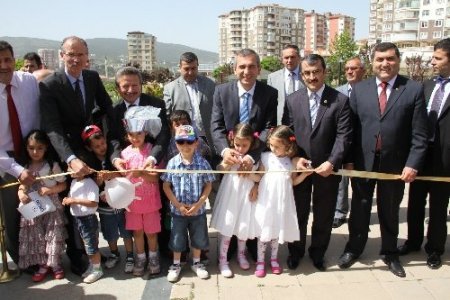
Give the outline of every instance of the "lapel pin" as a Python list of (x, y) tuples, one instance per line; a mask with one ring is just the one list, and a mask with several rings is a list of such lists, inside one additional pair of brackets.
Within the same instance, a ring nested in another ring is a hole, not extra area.
[(327, 100), (323, 100), (324, 104), (327, 104)]

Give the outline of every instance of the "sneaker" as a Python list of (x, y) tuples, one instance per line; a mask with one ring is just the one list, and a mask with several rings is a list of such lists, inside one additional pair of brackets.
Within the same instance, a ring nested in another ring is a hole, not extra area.
[(103, 276), (103, 272), (101, 268), (97, 269), (92, 269), (92, 272), (86, 277), (83, 280), (84, 283), (88, 283), (89, 284), (94, 282), (101, 278)]
[(134, 264), (134, 257), (130, 256), (126, 258), (126, 261), (124, 271), (125, 273), (129, 273), (128, 274), (133, 272)]
[(85, 278), (91, 274), (93, 269), (93, 265), (91, 264), (90, 263), (87, 269), (81, 276), (83, 278)]
[(116, 266), (120, 260), (120, 256), (118, 256), (115, 254), (111, 253), (109, 257), (107, 259), (105, 263), (105, 267), (108, 269), (110, 269)]
[(192, 265), (191, 266), (191, 270), (201, 279), (206, 279), (209, 277), (209, 273), (208, 272), (205, 268), (204, 264), (201, 263), (201, 262), (197, 262)]
[(133, 270), (132, 272), (134, 276), (143, 276), (144, 274), (145, 266), (146, 262), (146, 258), (142, 259), (137, 258), (134, 265)]
[(149, 259), (148, 266), (147, 268), (150, 274), (151, 275), (158, 274), (160, 273), (160, 269), (159, 256), (155, 256), (157, 257), (150, 257)]
[(172, 264), (169, 268), (168, 272), (167, 279), (169, 282), (175, 282), (178, 280), (181, 270), (181, 265), (179, 264)]
[(229, 267), (228, 262), (227, 263), (219, 264), (219, 269), (221, 273), (222, 276), (226, 278), (230, 278), (234, 275)]

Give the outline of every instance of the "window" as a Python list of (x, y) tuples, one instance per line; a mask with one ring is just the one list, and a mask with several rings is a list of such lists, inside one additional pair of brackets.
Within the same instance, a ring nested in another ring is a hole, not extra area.
[(423, 5), (426, 5), (430, 4), (430, 0), (423, 0)]
[(436, 9), (436, 15), (440, 16), (441, 15), (444, 13), (444, 9), (442, 8), (438, 8), (440, 9)]
[(422, 28), (428, 28), (428, 22), (426, 21), (421, 21), (420, 26)]
[(440, 31), (434, 31), (433, 34), (433, 38), (436, 39), (437, 38), (441, 38), (442, 34), (442, 32)]
[(434, 28), (435, 27), (442, 27), (443, 23), (443, 20), (435, 20)]
[(428, 39), (428, 32), (421, 32), (420, 35), (420, 39)]
[(429, 10), (423, 10), (422, 12), (422, 16), (429, 16)]

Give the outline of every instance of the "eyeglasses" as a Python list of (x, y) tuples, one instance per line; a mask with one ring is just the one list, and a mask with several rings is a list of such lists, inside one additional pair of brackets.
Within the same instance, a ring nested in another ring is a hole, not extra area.
[(191, 145), (195, 143), (195, 141), (180, 140), (176, 141), (177, 146), (178, 145), (182, 145), (186, 144)]
[(64, 52), (62, 53), (70, 58), (79, 58), (85, 55), (85, 53), (76, 53), (70, 52), (66, 53), (68, 52)]

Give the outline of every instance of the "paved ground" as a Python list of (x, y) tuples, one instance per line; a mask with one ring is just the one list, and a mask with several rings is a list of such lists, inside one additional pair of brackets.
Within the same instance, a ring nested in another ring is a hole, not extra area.
[[(66, 279), (60, 281), (48, 280), (38, 284), (32, 283), (30, 276), (25, 274), (12, 282), (0, 284), (0, 299), (23, 299), (31, 297), (41, 299), (134, 299), (337, 299), (450, 299), (450, 256), (447, 252), (443, 257), (443, 266), (438, 270), (430, 270), (425, 263), (426, 255), (423, 251), (401, 258), (407, 274), (406, 278), (399, 278), (390, 273), (379, 258), (380, 236), (378, 222), (374, 205), (368, 245), (360, 261), (347, 270), (340, 270), (337, 266), (337, 260), (343, 249), (347, 239), (347, 225), (333, 231), (332, 238), (326, 257), (328, 268), (326, 272), (317, 272), (307, 256), (302, 260), (298, 269), (292, 272), (286, 266), (287, 248), (283, 245), (280, 249), (280, 256), (285, 272), (280, 275), (268, 274), (266, 278), (260, 279), (253, 276), (253, 271), (241, 271), (234, 260), (230, 265), (235, 274), (234, 278), (227, 279), (218, 274), (217, 265), (211, 264), (208, 268), (212, 276), (207, 280), (199, 280), (186, 266), (182, 272), (181, 279), (175, 284), (168, 284), (165, 278), (168, 262), (164, 261), (164, 269), (161, 276), (152, 278), (137, 278), (124, 274), (122, 265), (112, 270), (107, 270), (104, 278), (93, 284), (89, 285), (82, 283), (79, 277), (68, 274)], [(406, 238), (406, 200), (403, 200), (401, 208), (400, 243)], [(211, 251), (210, 260), (216, 261), (217, 233), (210, 230)], [(447, 249), (450, 249), (450, 242), (447, 242)]]

